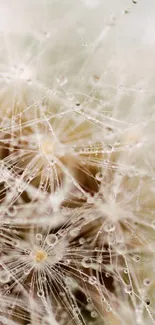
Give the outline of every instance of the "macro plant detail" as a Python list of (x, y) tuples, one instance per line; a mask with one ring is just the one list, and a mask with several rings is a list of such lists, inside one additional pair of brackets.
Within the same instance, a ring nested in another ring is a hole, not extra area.
[(155, 324), (155, 199), (155, 171), (154, 136), (155, 125), (154, 102), (154, 55), (155, 43), (153, 35), (154, 24), (153, 1), (111, 0), (107, 1), (103, 0), (51, 0), (5, 1), (0, 2), (0, 324), (5, 325), (149, 325)]

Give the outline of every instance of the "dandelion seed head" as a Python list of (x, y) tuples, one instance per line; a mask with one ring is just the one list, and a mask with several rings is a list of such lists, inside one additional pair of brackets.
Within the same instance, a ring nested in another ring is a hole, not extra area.
[(89, 324), (124, 324), (129, 325), (154, 324), (154, 215), (154, 183), (155, 157), (153, 149), (154, 145), (154, 78), (153, 73), (154, 61), (153, 38), (150, 31), (153, 26), (152, 12), (153, 0), (146, 4), (139, 0), (136, 5), (130, 1), (124, 5), (124, 0), (119, 0), (116, 4), (112, 1), (70, 0), (63, 2), (53, 0), (41, 2), (36, 0), (30, 2), (16, 0), (12, 3), (6, 0), (0, 4), (0, 56), (1, 60), (0, 69), (0, 206), (0, 307), (0, 323), (9, 324), (53, 325), (72, 324), (78, 325)]
[(47, 253), (42, 250), (38, 250), (35, 255), (35, 258), (36, 262), (41, 262), (45, 261), (47, 257)]

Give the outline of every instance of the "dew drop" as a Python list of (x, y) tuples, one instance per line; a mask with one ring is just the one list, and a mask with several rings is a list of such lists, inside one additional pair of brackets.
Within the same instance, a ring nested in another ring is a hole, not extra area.
[(105, 275), (107, 278), (111, 276), (110, 275), (107, 271), (105, 274)]
[(150, 285), (150, 281), (151, 282), (149, 278), (145, 278), (143, 282), (144, 285), (146, 286)]
[(97, 318), (97, 312), (96, 311), (92, 311), (91, 314), (92, 319), (93, 318)]
[(91, 258), (87, 257), (84, 257), (82, 260), (82, 264), (84, 268), (88, 268), (91, 267), (92, 263), (92, 262)]
[(125, 274), (128, 274), (128, 269), (126, 268), (123, 270)]
[(65, 265), (69, 265), (70, 264), (70, 260), (69, 259), (65, 259), (64, 262)]
[(24, 269), (24, 274), (27, 275), (31, 272), (30, 271), (26, 266)]
[(101, 172), (98, 172), (95, 176), (96, 180), (101, 181), (103, 178), (103, 176)]
[(26, 255), (30, 255), (31, 251), (30, 249), (26, 248), (25, 250), (24, 248), (24, 252)]
[(150, 299), (148, 297), (146, 300), (146, 304), (148, 307), (151, 303)]
[(139, 262), (140, 260), (140, 255), (136, 254), (134, 254), (133, 259), (135, 262)]
[(21, 193), (23, 192), (25, 187), (23, 186), (19, 186), (17, 189), (18, 192)]
[(42, 234), (38, 233), (36, 235), (36, 239), (37, 241), (41, 241), (42, 239)]
[(112, 310), (111, 306), (107, 306), (106, 309), (107, 312), (111, 312)]
[(18, 269), (15, 268), (12, 270), (12, 274), (16, 274), (18, 270)]
[(124, 290), (126, 290), (124, 291), (128, 294), (131, 294), (132, 293), (132, 289), (131, 285), (126, 285)]
[(8, 215), (13, 217), (14, 216), (16, 215), (17, 211), (16, 207), (14, 206), (12, 206), (8, 208), (7, 213)]
[(85, 238), (81, 237), (79, 240), (79, 244), (82, 245), (85, 243)]
[(10, 275), (8, 271), (4, 269), (1, 271), (0, 272), (0, 282), (3, 283), (7, 283), (10, 279)]
[(45, 283), (47, 279), (46, 280), (46, 276), (42, 276), (41, 280), (44, 284)]
[(89, 276), (89, 283), (92, 285), (96, 284), (96, 277), (95, 276), (91, 276), (90, 278)]
[(38, 297), (43, 297), (44, 295), (44, 294), (43, 290), (38, 290), (37, 293)]
[(92, 311), (93, 309), (93, 305), (90, 303), (89, 302), (86, 306), (86, 308), (88, 311)]
[(77, 228), (75, 228), (69, 231), (69, 235), (72, 237), (75, 237), (79, 235), (79, 229)]
[(51, 234), (47, 235), (46, 239), (46, 243), (50, 246), (53, 246), (57, 243), (58, 239), (56, 235), (57, 234)]

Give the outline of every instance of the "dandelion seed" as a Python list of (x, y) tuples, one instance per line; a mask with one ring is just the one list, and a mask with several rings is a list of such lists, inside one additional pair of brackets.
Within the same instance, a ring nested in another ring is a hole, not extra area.
[(126, 290), (124, 291), (128, 294), (131, 294), (132, 292), (132, 287), (130, 285), (126, 285), (124, 290)]
[(146, 278), (143, 280), (143, 284), (146, 286), (150, 285), (151, 282), (149, 278)]

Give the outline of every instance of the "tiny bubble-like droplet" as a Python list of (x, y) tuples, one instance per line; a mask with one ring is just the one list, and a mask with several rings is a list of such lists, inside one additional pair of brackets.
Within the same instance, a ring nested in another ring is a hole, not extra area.
[(57, 243), (58, 239), (56, 235), (54, 234), (51, 234), (47, 235), (46, 239), (46, 243), (50, 246), (53, 246)]
[(82, 264), (84, 268), (88, 268), (91, 267), (92, 263), (92, 262), (91, 258), (87, 257), (84, 257), (82, 260)]

